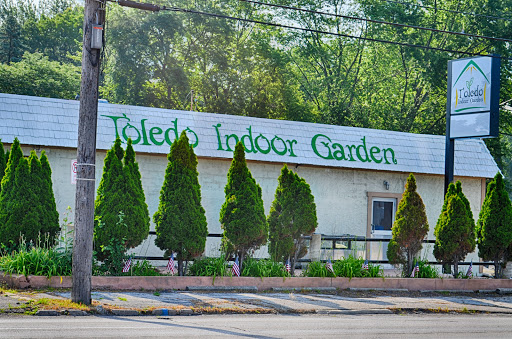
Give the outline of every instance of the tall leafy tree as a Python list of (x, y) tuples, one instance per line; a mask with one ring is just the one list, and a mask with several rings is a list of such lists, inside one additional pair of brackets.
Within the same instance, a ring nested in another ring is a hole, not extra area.
[(17, 62), (21, 60), (24, 50), (22, 39), (22, 27), (19, 20), (18, 8), (10, 5), (1, 4), (0, 9), (0, 61), (9, 65), (12, 62)]
[[(54, 3), (54, 9), (50, 9), (48, 13), (30, 18), (23, 24), (24, 42), (27, 50), (32, 53), (41, 53), (49, 58), (50, 61), (56, 61), (65, 64), (72, 64), (76, 66), (80, 66), (80, 58), (76, 57), (81, 51), (82, 40), (83, 12), (83, 7), (78, 6), (70, 7), (70, 4), (58, 4)], [(58, 6), (64, 7), (59, 10)]]
[(226, 199), (222, 206), (220, 213), (220, 222), (223, 229), (224, 242), (228, 248), (232, 250), (240, 259), (240, 268), (242, 269), (243, 261), (248, 252), (257, 248), (266, 243), (268, 235), (268, 224), (264, 212), (261, 187), (256, 182), (252, 176), (247, 166), (245, 156), (245, 149), (242, 142), (238, 142), (234, 151), (234, 156), (227, 177), (227, 183), (224, 190)]
[(66, 99), (74, 99), (80, 88), (80, 68), (69, 64), (64, 64), (54, 61), (49, 61), (47, 57), (39, 53), (30, 54), (26, 52), (22, 61), (10, 65), (4, 64), (0, 64), (0, 92), (24, 95), (50, 97)]
[(435, 231), (436, 241), (434, 247), (434, 256), (440, 261), (454, 264), (454, 276), (458, 277), (458, 262), (464, 259), (466, 255), (474, 250), (476, 245), (475, 236), (475, 225), (470, 207), (469, 202), (462, 192), (461, 184), (459, 180), (456, 184), (451, 183), (448, 189), (442, 211), (437, 223)]
[(315, 230), (317, 226), (316, 206), (309, 185), (306, 181), (295, 173), (290, 171), (285, 164), (281, 171), (281, 175), (278, 179), (279, 182), (267, 221), (269, 225), (269, 253), (273, 260), (280, 261), (285, 261), (290, 259), (292, 274), (293, 276), (296, 260), (307, 253), (306, 250), (303, 236), (311, 235)]
[(394, 223), (392, 229), (392, 238), (388, 245), (387, 256), (390, 263), (402, 265), (404, 275), (409, 275), (412, 271), (414, 259), (422, 247), (422, 242), (428, 233), (429, 227), (424, 204), (420, 196), (416, 190), (417, 188), (415, 176), (411, 173), (408, 178), (405, 186), (405, 190), (399, 203)]
[(201, 195), (197, 169), (197, 159), (185, 131), (183, 131), (179, 139), (174, 141), (171, 147), (164, 182), (161, 190), (159, 207), (154, 216), (155, 227), (157, 236), (155, 243), (160, 249), (164, 250), (166, 256), (171, 256), (173, 252), (177, 252), (178, 269), (179, 275), (184, 275), (184, 268), (183, 263), (203, 253), (208, 232), (205, 211), (201, 205)]
[[(99, 259), (105, 259), (113, 254), (110, 246), (113, 241), (121, 243), (125, 250), (136, 247), (147, 237), (148, 231), (147, 220), (144, 214), (147, 207), (137, 188), (140, 185), (133, 182), (135, 176), (130, 168), (125, 170), (123, 166), (124, 151), (121, 146), (121, 141), (118, 137), (113, 146), (107, 153), (104, 163), (104, 167), (101, 181), (97, 191), (97, 195), (95, 203), (95, 216), (97, 220), (94, 231), (94, 246)], [(134, 157), (131, 153), (132, 159), (128, 161), (129, 167), (133, 166)]]
[(495, 266), (495, 278), (501, 278), (504, 265), (506, 264), (508, 248), (512, 243), (512, 206), (508, 195), (506, 191), (501, 173), (497, 173), (492, 182), (488, 184), (487, 191), (477, 224), (477, 242), (479, 251), (479, 255), (482, 259), (493, 261)]

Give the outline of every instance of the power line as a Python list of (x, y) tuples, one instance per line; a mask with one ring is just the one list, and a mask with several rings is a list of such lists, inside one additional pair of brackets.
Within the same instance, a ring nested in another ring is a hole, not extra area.
[(187, 13), (202, 15), (244, 22), (259, 24), (288, 29), (291, 29), (314, 33), (330, 35), (344, 37), (353, 39), (397, 45), (407, 47), (420, 48), (428, 50), (433, 50), (459, 54), (465, 55), (493, 57), (505, 60), (512, 60), (511, 58), (487, 54), (475, 53), (464, 51), (441, 48), (392, 41), (380, 39), (368, 38), (360, 36), (356, 36), (345, 34), (293, 26), (243, 18), (234, 17), (226, 15), (199, 11), (189, 9), (185, 9), (177, 7), (171, 7), (161, 6), (124, 0), (107, 0), (105, 1), (117, 2), (119, 5), (148, 10), (156, 12), (157, 11), (164, 10)]
[[(454, 10), (450, 10), (446, 9), (423, 5), (405, 2), (389, 0), (381, 0), (386, 2), (404, 5), (413, 6), (422, 8), (435, 10), (448, 12), (458, 14), (468, 15), (487, 18), (490, 19), (512, 21), (512, 19), (507, 18), (503, 17), (499, 17), (487, 15), (476, 13), (466, 12)], [(501, 16), (504, 13), (500, 13)]]
[(487, 54), (475, 53), (464, 51), (441, 48), (413, 44), (400, 42), (396, 42), (387, 40), (370, 38), (326, 31), (323, 31), (309, 28), (299, 27), (262, 21), (235, 17), (219, 14), (205, 12), (175, 7), (162, 7), (161, 10), (165, 10), (188, 13), (203, 15), (207, 16), (227, 19), (258, 24), (282, 28), (306, 31), (307, 32), (323, 34), (344, 37), (353, 39), (397, 45), (407, 47), (420, 48), (428, 50), (434, 50), (465, 55), (493, 57), (508, 60), (512, 60), (512, 58), (498, 56)]
[(467, 33), (450, 31), (443, 30), (419, 26), (410, 25), (390, 22), (379, 20), (370, 19), (351, 16), (344, 15), (312, 10), (289, 6), (284, 5), (280, 5), (256, 1), (250, 0), (238, 0), (240, 1), (260, 5), (285, 9), (316, 14), (325, 15), (347, 19), (355, 20), (374, 23), (381, 24), (390, 25), (400, 27), (410, 28), (429, 31), (439, 33), (444, 33), (448, 34), (464, 36), (468, 37), (485, 39), (506, 42), (512, 42), (511, 39), (491, 37)]

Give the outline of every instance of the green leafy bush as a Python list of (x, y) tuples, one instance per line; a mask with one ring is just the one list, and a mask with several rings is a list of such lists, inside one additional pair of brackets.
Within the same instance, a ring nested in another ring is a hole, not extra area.
[(415, 276), (418, 278), (440, 278), (440, 274), (438, 270), (438, 269), (433, 266), (429, 265), (427, 260), (421, 260), (416, 263), (418, 263), (419, 271), (417, 275)]
[(196, 258), (193, 263), (188, 269), (187, 275), (191, 276), (214, 276), (212, 277), (221, 276), (227, 276), (228, 268), (227, 263), (222, 256), (218, 258), (207, 257), (201, 258)]
[(280, 262), (273, 261), (269, 259), (258, 260), (248, 257), (247, 257), (242, 271), (240, 276), (259, 277), (288, 277), (291, 275), (285, 269), (284, 265)]
[(166, 275), (161, 273), (145, 259), (140, 261), (136, 261), (131, 267), (130, 271), (126, 273), (124, 273), (125, 275), (138, 276), (161, 276)]
[(383, 270), (381, 266), (369, 263), (367, 270), (362, 268), (363, 264), (365, 260), (361, 258), (356, 258), (351, 255), (347, 258), (345, 258), (332, 262), (335, 275), (332, 272), (328, 271), (324, 263), (318, 262), (312, 262), (308, 265), (307, 269), (303, 271), (303, 276), (312, 277), (335, 277), (333, 276), (350, 278), (357, 277), (383, 277)]
[(362, 268), (365, 260), (361, 258), (356, 258), (351, 255), (349, 257), (344, 259), (338, 260), (333, 263), (333, 268), (337, 277), (346, 277), (350, 278), (355, 277), (383, 277), (383, 271), (380, 265), (375, 265), (368, 262), (368, 270)]
[(67, 276), (71, 275), (72, 269), (72, 265), (71, 261), (72, 255), (70, 248), (63, 250), (63, 248), (56, 248), (49, 245), (48, 236), (42, 244), (40, 240), (38, 246), (29, 247), (25, 242), (22, 242), (18, 249), (9, 254), (4, 252), (0, 259), (0, 270), (10, 274), (34, 275), (45, 276), (49, 278), (53, 276)]
[[(94, 258), (103, 262), (97, 264), (95, 270), (96, 275), (109, 275), (116, 276), (121, 275), (124, 264), (130, 257), (126, 254), (126, 249), (125, 245), (126, 241), (125, 237), (120, 238), (112, 237), (107, 244), (103, 244), (99, 246), (96, 246), (96, 250), (93, 253)], [(121, 210), (118, 215), (118, 220), (115, 228), (122, 232), (127, 232), (127, 227), (124, 221), (124, 214)], [(94, 229), (95, 237), (97, 232), (101, 232), (106, 227), (101, 217), (96, 217), (96, 223), (97, 225)]]
[(332, 272), (328, 271), (324, 263), (318, 261), (314, 261), (314, 262), (309, 263), (308, 267), (304, 270), (303, 269), (302, 275), (306, 277), (334, 277), (334, 275)]

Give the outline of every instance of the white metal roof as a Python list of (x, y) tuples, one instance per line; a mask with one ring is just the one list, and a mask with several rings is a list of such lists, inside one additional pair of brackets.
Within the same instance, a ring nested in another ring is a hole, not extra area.
[[(255, 152), (246, 154), (247, 159), (283, 163), (295, 163), (325, 166), (434, 174), (444, 175), (445, 137), (380, 130), (227, 115), (100, 103), (98, 113), (97, 148), (105, 150), (110, 148), (116, 136), (116, 124), (118, 133), (139, 141), (134, 147), (135, 151), (165, 154), (169, 152), (169, 142), (174, 140), (174, 126), (179, 134), (183, 129), (189, 129), (188, 135), (192, 142), (198, 141), (195, 151), (199, 157), (232, 158), (232, 153), (226, 144), (226, 136), (235, 134), (239, 140), (243, 137), (245, 146)], [(21, 144), (76, 148), (77, 142), (79, 101), (6, 94), (0, 94), (0, 137), (4, 143), (11, 143), (17, 136)], [(460, 176), (491, 178), (497, 173), (498, 167), (482, 140), (457, 140), (455, 144), (455, 175)], [(230, 148), (234, 148), (235, 137), (228, 137)]]

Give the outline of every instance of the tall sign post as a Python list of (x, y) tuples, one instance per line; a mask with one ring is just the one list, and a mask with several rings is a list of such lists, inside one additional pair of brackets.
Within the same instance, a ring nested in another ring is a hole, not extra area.
[(72, 290), (71, 297), (73, 302), (80, 302), (90, 306), (91, 302), (92, 256), (94, 219), (95, 164), (96, 156), (96, 137), (98, 102), (98, 91), (101, 49), (103, 40), (103, 26), (105, 15), (105, 1), (86, 0), (84, 4), (83, 46), (78, 136), (76, 172), (75, 223), (75, 229), (72, 264)]
[(499, 132), (499, 101), (500, 79), (500, 58), (496, 56), (482, 56), (448, 61), (448, 68), (446, 134), (445, 169), (445, 195), (448, 188), (449, 183), (453, 181), (454, 171), (454, 160), (455, 140), (463, 138), (488, 138), (497, 137)]

